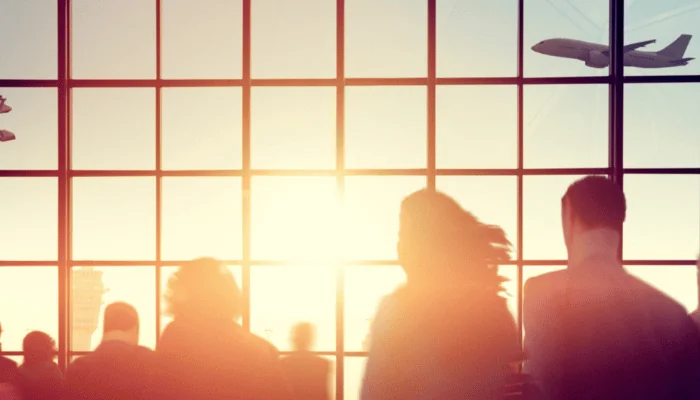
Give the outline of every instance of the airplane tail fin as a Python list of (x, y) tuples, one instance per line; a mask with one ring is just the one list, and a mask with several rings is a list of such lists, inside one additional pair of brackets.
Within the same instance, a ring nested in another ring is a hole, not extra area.
[(673, 42), (666, 47), (659, 51), (658, 50), (658, 54), (669, 57), (678, 59), (682, 58), (693, 35), (686, 34), (682, 34)]

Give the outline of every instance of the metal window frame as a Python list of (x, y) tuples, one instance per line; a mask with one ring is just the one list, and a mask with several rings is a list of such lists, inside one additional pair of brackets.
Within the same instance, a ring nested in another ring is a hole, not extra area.
[[(49, 80), (0, 79), (0, 87), (34, 88), (38, 87), (57, 88), (58, 104), (58, 166), (56, 170), (0, 170), (0, 177), (53, 177), (58, 179), (58, 259), (54, 261), (0, 261), (0, 266), (58, 266), (58, 357), (60, 368), (65, 369), (71, 357), (88, 352), (70, 350), (71, 288), (71, 268), (77, 266), (154, 266), (156, 277), (156, 331), (160, 332), (161, 267), (180, 265), (181, 261), (163, 260), (161, 247), (162, 225), (162, 178), (174, 176), (241, 176), (242, 202), (242, 259), (226, 260), (228, 264), (240, 266), (245, 303), (243, 325), (250, 330), (250, 280), (252, 267), (295, 265), (295, 261), (255, 260), (250, 256), (251, 206), (250, 192), (252, 177), (257, 176), (335, 176), (339, 203), (344, 202), (345, 176), (425, 176), (427, 188), (435, 189), (437, 176), (515, 176), (517, 180), (517, 258), (508, 264), (516, 267), (518, 326), (522, 338), (522, 302), (523, 270), (525, 266), (564, 266), (567, 260), (528, 260), (523, 258), (523, 180), (524, 176), (603, 174), (609, 175), (620, 187), (626, 174), (687, 174), (700, 175), (700, 168), (625, 168), (623, 162), (623, 105), (624, 85), (652, 83), (700, 83), (700, 75), (624, 76), (622, 45), (624, 41), (624, 5), (622, 0), (609, 0), (611, 63), (608, 76), (584, 77), (524, 77), (524, 0), (518, 0), (517, 73), (515, 77), (493, 78), (472, 77), (448, 78), (437, 77), (437, 0), (426, 0), (428, 64), (426, 78), (345, 78), (345, 0), (336, 0), (336, 77), (328, 79), (254, 79), (251, 75), (251, 12), (252, 0), (242, 0), (243, 19), (242, 74), (241, 79), (163, 79), (161, 72), (161, 0), (155, 0), (156, 14), (156, 79), (71, 79), (71, 0), (57, 0), (58, 43), (57, 79)], [(523, 94), (526, 86), (549, 84), (606, 84), (609, 89), (609, 160), (607, 168), (567, 168), (525, 169), (524, 162)], [(252, 88), (266, 86), (327, 86), (336, 88), (336, 167), (328, 170), (264, 170), (251, 168), (250, 156), (251, 136), (250, 116)], [(107, 177), (112, 176), (151, 176), (156, 178), (156, 227), (155, 260), (72, 260), (72, 202), (71, 185), (73, 177)], [(71, 170), (71, 93), (73, 88), (118, 88), (122, 87), (146, 87), (155, 89), (155, 117), (156, 165), (154, 170)], [(427, 166), (420, 169), (353, 169), (345, 167), (345, 87), (404, 85), (424, 86), (427, 90)], [(436, 88), (444, 85), (509, 85), (517, 87), (517, 167), (510, 169), (441, 169), (436, 167)], [(242, 94), (242, 168), (238, 170), (162, 170), (161, 155), (162, 123), (161, 119), (162, 89), (166, 87), (241, 87)], [(345, 269), (357, 266), (399, 265), (397, 260), (347, 260), (336, 267), (336, 350), (317, 354), (336, 357), (336, 399), (344, 399), (344, 358), (367, 355), (363, 352), (344, 351), (344, 311)], [(695, 260), (623, 260), (624, 265), (695, 265)], [(16, 351), (1, 353), (8, 355), (22, 355)]]

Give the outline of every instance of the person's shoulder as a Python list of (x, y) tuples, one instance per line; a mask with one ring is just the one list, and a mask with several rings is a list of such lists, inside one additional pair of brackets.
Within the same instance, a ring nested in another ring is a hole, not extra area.
[(524, 291), (531, 293), (539, 293), (554, 290), (564, 284), (567, 276), (567, 270), (560, 270), (542, 274), (537, 276), (532, 277), (526, 280), (524, 286)]
[(2, 356), (0, 356), (0, 367), (5, 368), (17, 368), (17, 362), (9, 358)]
[(279, 357), (279, 351), (276, 346), (271, 343), (265, 339), (251, 332), (247, 332), (243, 331), (243, 335), (245, 336), (245, 341), (248, 346), (250, 350), (263, 356), (268, 356)]

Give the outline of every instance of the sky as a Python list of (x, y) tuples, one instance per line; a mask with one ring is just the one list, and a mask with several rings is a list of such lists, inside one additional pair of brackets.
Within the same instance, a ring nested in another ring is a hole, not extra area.
[[(286, 351), (288, 329), (301, 319), (318, 325), (318, 351), (335, 351), (336, 253), (349, 260), (394, 260), (399, 201), (402, 197), (425, 186), (425, 176), (347, 176), (344, 210), (340, 210), (334, 177), (255, 176), (252, 180), (251, 257), (255, 260), (296, 260), (304, 268), (251, 267), (251, 329)], [(527, 85), (524, 91), (524, 168), (594, 168), (607, 166), (607, 85)], [(253, 87), (251, 97), (251, 162), (254, 169), (335, 169), (335, 89), (331, 87)], [(73, 177), (73, 256), (75, 260), (152, 261), (155, 257), (155, 177)], [(76, 170), (153, 170), (155, 166), (155, 88), (75, 88), (72, 93), (72, 168)], [(426, 88), (421, 86), (366, 86), (345, 88), (346, 167), (368, 169), (426, 168)], [(437, 90), (437, 168), (515, 168), (517, 164), (517, 88), (513, 86), (438, 86)], [(72, 0), (72, 77), (76, 79), (152, 79), (156, 77), (155, 2)], [(166, 170), (241, 169), (242, 89), (234, 87), (162, 89), (162, 168)], [(335, 0), (252, 0), (252, 78), (335, 78)], [(232, 260), (242, 258), (240, 177), (165, 177), (162, 186), (162, 259), (181, 260), (206, 255)], [(700, 84), (626, 84), (624, 118), (624, 163), (627, 168), (700, 167)], [(345, 0), (345, 71), (347, 77), (425, 77), (427, 73), (427, 2), (423, 0)], [(162, 77), (166, 79), (241, 79), (242, 11), (240, 0), (162, 0)], [(692, 260), (700, 250), (700, 175), (625, 175), (628, 215), (623, 247), (626, 260)], [(437, 0), (437, 73), (439, 77), (515, 77), (517, 72), (517, 0)], [(58, 179), (49, 177), (1, 178), (0, 258), (5, 261), (56, 261)], [(524, 15), (524, 76), (605, 76), (609, 69), (589, 69), (580, 62), (537, 54), (528, 48), (541, 40), (559, 37), (607, 43), (608, 5), (606, 0), (527, 0)], [(51, 0), (4, 0), (0, 5), (0, 79), (57, 79), (56, 2)], [(0, 170), (56, 170), (58, 161), (56, 88), (2, 88), (0, 92), (14, 110), (0, 117), (0, 128), (16, 132), (17, 141), (0, 143)], [(0, 316), (3, 351), (20, 351), (22, 336), (36, 328), (57, 337), (57, 267), (0, 267)], [(693, 35), (685, 57), (698, 57), (687, 66), (660, 70), (624, 69), (627, 75), (700, 74), (700, 2), (688, 0), (626, 0), (625, 43), (656, 39), (646, 50), (659, 50), (684, 33)], [(560, 231), (559, 201), (567, 186), (581, 175), (524, 177), (523, 255), (524, 260), (562, 260), (567, 256)], [(483, 220), (502, 226), (513, 243), (517, 243), (517, 181), (514, 176), (440, 177), (436, 185)], [(345, 351), (360, 351), (378, 300), (406, 279), (398, 266), (345, 266)], [(153, 267), (104, 267), (105, 303), (122, 299), (136, 305), (142, 318), (141, 344), (155, 346), (156, 290), (172, 270), (164, 270), (159, 284)], [(628, 266), (628, 270), (670, 294), (691, 311), (699, 305), (694, 266)], [(357, 398), (364, 358), (345, 358), (346, 398)], [(528, 266), (523, 271), (527, 278), (559, 267)], [(518, 287), (509, 282), (510, 306), (515, 316)], [(503, 266), (502, 275), (515, 279), (515, 267)], [(92, 340), (93, 348), (100, 340), (99, 328)], [(240, 266), (231, 267), (240, 279)]]

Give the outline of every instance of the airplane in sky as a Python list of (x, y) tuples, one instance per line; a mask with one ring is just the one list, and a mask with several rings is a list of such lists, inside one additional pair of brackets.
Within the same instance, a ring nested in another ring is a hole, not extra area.
[[(682, 34), (673, 42), (659, 51), (642, 51), (636, 50), (657, 41), (653, 39), (623, 46), (623, 65), (628, 67), (647, 68), (664, 68), (688, 65), (689, 61), (695, 58), (682, 58), (693, 35)], [(535, 52), (552, 56), (579, 60), (584, 62), (586, 66), (594, 68), (604, 68), (608, 66), (610, 61), (610, 46), (606, 45), (571, 39), (555, 38), (541, 41), (530, 48)]]
[[(11, 141), (16, 139), (15, 135), (11, 132), (7, 130), (0, 129), (0, 142)], [(5, 104), (6, 99), (0, 95), (0, 114), (8, 113), (13, 110), (9, 105)]]

